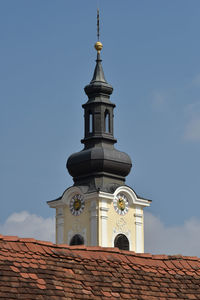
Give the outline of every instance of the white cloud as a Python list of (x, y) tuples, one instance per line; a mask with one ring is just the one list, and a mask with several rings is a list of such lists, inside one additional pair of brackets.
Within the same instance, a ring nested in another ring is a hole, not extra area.
[(54, 218), (45, 218), (38, 216), (34, 214), (31, 214), (25, 211), (21, 211), (23, 212), (15, 213), (11, 214), (7, 219), (4, 224), (0, 224), (0, 233), (4, 235), (16, 235), (20, 237), (30, 237), (41, 240), (55, 242), (55, 223)]
[(200, 241), (199, 237), (200, 229), (200, 220), (195, 218), (191, 218), (187, 220), (180, 226), (165, 226), (159, 218), (151, 214), (152, 213), (145, 212), (145, 252), (153, 253), (158, 254), (179, 254), (193, 256), (200, 256)]

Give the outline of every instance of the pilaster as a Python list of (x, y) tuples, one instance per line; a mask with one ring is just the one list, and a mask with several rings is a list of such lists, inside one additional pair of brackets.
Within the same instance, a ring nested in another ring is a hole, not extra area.
[(101, 225), (100, 232), (100, 237), (101, 235), (100, 242), (100, 246), (104, 247), (108, 247), (108, 238), (107, 234), (108, 228), (107, 230), (108, 224), (108, 210), (107, 203), (106, 199), (101, 199), (101, 207), (99, 209), (100, 227)]
[(91, 238), (91, 246), (97, 246), (98, 244), (98, 239), (97, 241), (98, 234), (97, 236), (98, 228), (97, 230), (98, 222), (98, 213), (97, 208), (98, 210), (97, 204), (97, 200), (91, 200), (91, 204), (90, 217), (90, 222)]
[(58, 207), (56, 210), (56, 243), (59, 244), (63, 243), (64, 226), (64, 220), (63, 205), (62, 207)]
[(136, 205), (134, 217), (135, 217), (135, 251), (138, 253), (143, 253), (144, 251), (144, 238), (143, 221), (143, 210), (141, 206)]

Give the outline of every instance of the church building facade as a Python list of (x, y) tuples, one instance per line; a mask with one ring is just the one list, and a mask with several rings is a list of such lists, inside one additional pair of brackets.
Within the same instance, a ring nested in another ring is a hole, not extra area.
[(85, 88), (85, 92), (88, 97), (88, 101), (82, 105), (84, 112), (84, 137), (81, 141), (84, 146), (83, 150), (70, 156), (67, 161), (67, 167), (69, 174), (73, 177), (74, 185), (65, 190), (61, 197), (52, 201), (48, 201), (49, 206), (56, 209), (56, 244), (66, 243), (70, 245), (79, 245), (109, 247), (117, 247), (124, 250), (130, 250), (141, 253), (144, 252), (144, 223), (143, 208), (149, 206), (151, 201), (140, 197), (135, 193), (133, 189), (125, 185), (125, 180), (131, 169), (132, 165), (131, 159), (127, 154), (116, 149), (114, 145), (117, 141), (114, 137), (114, 112), (115, 104), (110, 101), (110, 96), (113, 92), (113, 88), (105, 79), (100, 56), (100, 52), (103, 46), (99, 41), (94, 45), (97, 52), (97, 59), (93, 77), (91, 81)]

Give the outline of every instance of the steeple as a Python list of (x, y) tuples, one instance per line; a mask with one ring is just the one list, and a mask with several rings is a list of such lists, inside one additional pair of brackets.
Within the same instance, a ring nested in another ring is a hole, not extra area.
[(73, 178), (74, 184), (65, 190), (62, 196), (55, 200), (48, 202), (49, 206), (56, 209), (56, 243), (67, 243), (70, 245), (77, 245), (84, 244), (88, 246), (116, 247), (126, 250), (132, 250), (138, 252), (144, 252), (144, 246), (143, 208), (150, 205), (150, 201), (137, 196), (137, 194), (129, 187), (125, 185), (125, 180), (130, 171), (132, 165), (130, 157), (125, 153), (114, 148), (117, 141), (114, 137), (114, 112), (115, 104), (110, 101), (110, 97), (113, 91), (113, 87), (106, 81), (102, 67), (100, 53), (103, 47), (102, 43), (99, 40), (99, 12), (97, 15), (97, 32), (98, 42), (94, 45), (97, 53), (96, 65), (92, 79), (89, 84), (85, 86), (84, 90), (88, 98), (86, 103), (82, 105), (84, 112), (84, 137), (81, 141), (84, 146), (82, 151), (72, 154), (67, 161), (67, 168), (69, 173)]
[(86, 94), (88, 97), (88, 101), (84, 104), (82, 106), (84, 110), (84, 132), (85, 130), (84, 137), (81, 141), (84, 145), (84, 149), (77, 153), (72, 154), (67, 161), (67, 168), (74, 181), (74, 185), (79, 186), (85, 186), (90, 192), (97, 191), (113, 192), (116, 188), (125, 183), (125, 178), (129, 173), (132, 165), (130, 157), (126, 153), (119, 151), (114, 148), (114, 144), (118, 141), (114, 137), (114, 111), (115, 104), (110, 101), (110, 96), (113, 91), (113, 87), (106, 81), (101, 63), (100, 52), (103, 46), (99, 41), (94, 45), (97, 52), (96, 64), (92, 80), (84, 89)]

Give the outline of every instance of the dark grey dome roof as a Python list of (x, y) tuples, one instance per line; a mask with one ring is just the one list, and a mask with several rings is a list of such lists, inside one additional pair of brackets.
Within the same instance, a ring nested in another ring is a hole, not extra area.
[(131, 169), (132, 165), (130, 157), (125, 153), (117, 150), (113, 148), (94, 147), (92, 148), (86, 149), (76, 153), (72, 154), (68, 159), (67, 164), (67, 168), (70, 175), (77, 179), (80, 177), (100, 174), (105, 173), (112, 174), (113, 176), (118, 175), (116, 176), (124, 177), (128, 175)]

